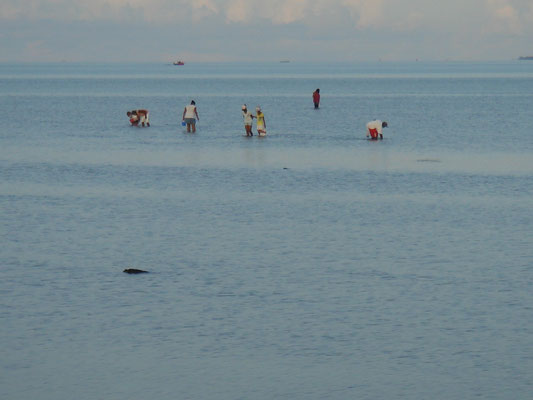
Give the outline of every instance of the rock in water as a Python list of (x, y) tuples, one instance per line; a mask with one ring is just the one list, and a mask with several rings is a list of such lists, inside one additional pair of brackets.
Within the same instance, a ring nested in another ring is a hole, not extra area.
[(135, 274), (148, 273), (148, 271), (141, 270), (139, 269), (129, 268), (122, 271), (125, 273), (131, 274)]

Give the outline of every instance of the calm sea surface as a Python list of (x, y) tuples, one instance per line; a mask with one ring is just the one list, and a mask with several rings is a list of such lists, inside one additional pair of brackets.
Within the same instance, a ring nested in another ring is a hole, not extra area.
[[(529, 399), (533, 390), (533, 61), (500, 63), (236, 64), (187, 64), (181, 67), (161, 64), (0, 64), (0, 242), (0, 398), (5, 399), (388, 399)], [(240, 109), (243, 103), (264, 108), (268, 131), (267, 138), (245, 138)], [(200, 117), (196, 135), (186, 134), (180, 123), (183, 107), (194, 98)], [(390, 122), (382, 142), (365, 141), (365, 123), (376, 118)], [(128, 126), (127, 109), (149, 108), (152, 126), (144, 129)], [(322, 108), (314, 111), (310, 94), (321, 88)], [(149, 274), (133, 276), (121, 272), (127, 267), (149, 270)]]

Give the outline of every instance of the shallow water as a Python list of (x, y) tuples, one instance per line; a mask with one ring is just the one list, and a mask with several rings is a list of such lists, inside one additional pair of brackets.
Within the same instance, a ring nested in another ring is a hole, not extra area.
[[(507, 399), (528, 398), (533, 389), (532, 304), (533, 64), (509, 63), (439, 63), (328, 65), (279, 64), (95, 65), (0, 65), (0, 105), (8, 117), (0, 131), (1, 302), (0, 313), (0, 398), (89, 399), (225, 399), (468, 398)], [(268, 138), (244, 138), (240, 104), (261, 105), (267, 118)], [(183, 107), (194, 97), (200, 116), (197, 135), (187, 135), (179, 123)], [(383, 142), (364, 141), (364, 124), (375, 117), (390, 121)], [(152, 128), (128, 127), (125, 111), (138, 107), (150, 108)], [(320, 86), (323, 107), (313, 111), (310, 93)], [(150, 274), (131, 276), (121, 272), (128, 267), (150, 270)]]

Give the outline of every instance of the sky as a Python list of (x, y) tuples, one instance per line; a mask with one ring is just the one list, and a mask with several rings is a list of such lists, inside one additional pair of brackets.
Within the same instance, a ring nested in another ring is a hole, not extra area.
[(169, 62), (179, 59), (189, 62), (261, 62), (287, 60), (305, 62), (408, 61), (416, 60), (427, 61), (453, 60), (462, 61), (509, 60), (526, 55), (533, 55), (533, 0), (188, 0), (0, 0), (0, 62)]

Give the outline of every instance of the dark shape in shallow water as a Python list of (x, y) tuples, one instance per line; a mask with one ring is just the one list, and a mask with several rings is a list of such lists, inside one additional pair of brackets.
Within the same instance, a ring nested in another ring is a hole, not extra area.
[(418, 159), (415, 161), (420, 162), (426, 162), (439, 163), (442, 161), (438, 159), (431, 159), (427, 158), (429, 159)]
[(141, 270), (139, 269), (129, 268), (122, 271), (125, 273), (131, 274), (135, 274), (148, 273), (148, 271)]

